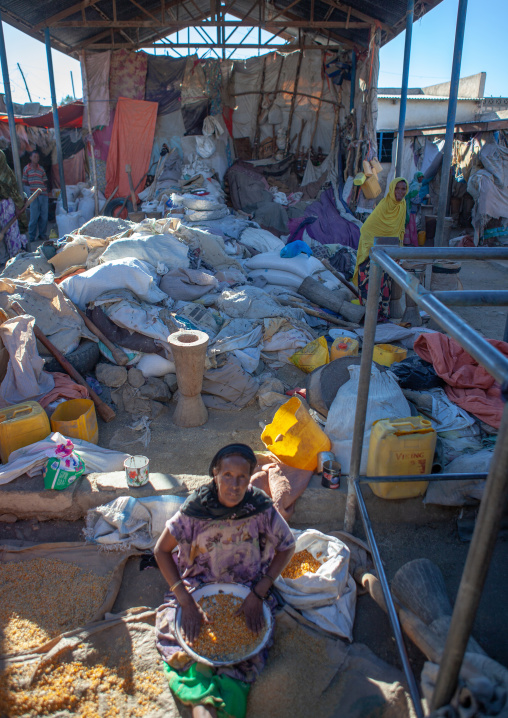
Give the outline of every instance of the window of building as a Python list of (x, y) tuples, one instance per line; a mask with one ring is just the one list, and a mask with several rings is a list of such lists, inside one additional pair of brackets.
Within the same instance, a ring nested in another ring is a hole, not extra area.
[(378, 154), (378, 158), (381, 163), (392, 163), (392, 148), (394, 143), (395, 137), (395, 132), (388, 132), (377, 132)]

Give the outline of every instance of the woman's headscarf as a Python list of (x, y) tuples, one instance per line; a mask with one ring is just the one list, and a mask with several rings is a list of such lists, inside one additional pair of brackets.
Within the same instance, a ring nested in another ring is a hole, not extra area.
[[(206, 520), (239, 520), (263, 512), (273, 505), (272, 499), (262, 490), (253, 486), (249, 486), (241, 502), (233, 507), (227, 507), (220, 503), (215, 480), (208, 484), (204, 485), (188, 497), (181, 509), (181, 513), (191, 518)], [(219, 467), (222, 460), (232, 456), (239, 456), (249, 463), (251, 475), (257, 464), (256, 456), (251, 448), (244, 444), (232, 444), (224, 447), (218, 451), (212, 460), (209, 470), (209, 475), (213, 478), (215, 469)]]
[(406, 213), (406, 199), (398, 202), (395, 197), (395, 187), (400, 182), (405, 182), (407, 195), (408, 183), (404, 177), (396, 177), (391, 181), (387, 195), (380, 202), (363, 225), (361, 231), (355, 271), (353, 282), (357, 284), (358, 270), (359, 266), (368, 258), (370, 249), (373, 245), (375, 237), (398, 237), (401, 244), (404, 236)]

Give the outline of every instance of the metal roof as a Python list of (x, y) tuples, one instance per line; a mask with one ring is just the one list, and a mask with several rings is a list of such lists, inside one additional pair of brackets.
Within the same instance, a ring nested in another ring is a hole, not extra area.
[[(385, 44), (404, 29), (407, 0), (291, 0), (191, 0), (85, 0), (0, 0), (1, 19), (43, 42), (45, 26), (50, 27), (52, 47), (68, 54), (76, 55), (82, 50), (99, 50), (123, 47), (134, 50), (149, 46), (179, 29), (194, 25), (224, 28), (226, 36), (234, 28), (225, 21), (225, 14), (237, 16), (244, 25), (264, 28), (286, 40), (295, 39), (295, 48), (308, 46), (309, 42), (334, 46), (339, 44), (360, 50), (368, 48), (372, 27), (381, 29), (381, 42)], [(442, 0), (416, 0), (415, 20), (439, 4)]]
[[(418, 95), (408, 95), (406, 100), (417, 101), (449, 101), (449, 96)], [(456, 101), (482, 102), (486, 98), (458, 97)], [(378, 99), (385, 99), (400, 100), (402, 95), (387, 95), (378, 93)]]

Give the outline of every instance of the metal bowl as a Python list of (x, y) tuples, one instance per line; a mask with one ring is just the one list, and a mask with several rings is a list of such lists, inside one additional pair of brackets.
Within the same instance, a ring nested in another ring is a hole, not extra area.
[[(181, 622), (182, 613), (180, 607), (177, 608), (175, 619), (175, 633), (179, 644), (195, 661), (206, 665), (215, 667), (219, 666), (232, 665), (251, 658), (259, 653), (266, 645), (270, 637), (273, 622), (273, 618), (270, 610), (266, 602), (263, 602), (263, 614), (265, 621), (266, 627), (264, 631), (260, 636), (259, 644), (249, 653), (241, 657), (235, 657), (234, 660), (224, 661), (219, 661), (211, 660), (202, 656), (197, 653), (186, 643), (182, 633)], [(240, 598), (245, 599), (250, 592), (250, 589), (243, 585), (235, 583), (211, 583), (194, 590), (191, 594), (197, 603), (201, 598), (221, 593), (234, 595)]]

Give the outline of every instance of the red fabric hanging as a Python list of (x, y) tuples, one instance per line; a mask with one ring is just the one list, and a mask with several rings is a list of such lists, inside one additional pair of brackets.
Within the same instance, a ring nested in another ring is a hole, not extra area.
[[(122, 197), (128, 196), (130, 191), (128, 179), (125, 168), (128, 163), (131, 167), (133, 186), (136, 187), (149, 168), (149, 164), (152, 151), (157, 115), (158, 103), (123, 98), (119, 98), (116, 110), (106, 168), (106, 197), (110, 196), (117, 186), (119, 187), (117, 196)], [(143, 181), (136, 191), (140, 192), (145, 186)]]

